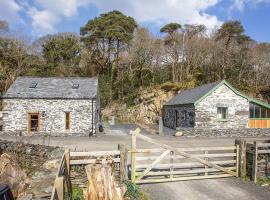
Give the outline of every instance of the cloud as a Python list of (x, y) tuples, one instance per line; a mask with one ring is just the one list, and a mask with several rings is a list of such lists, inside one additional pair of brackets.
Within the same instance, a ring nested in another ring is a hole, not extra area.
[(218, 4), (218, 0), (146, 0), (109, 0), (92, 0), (92, 3), (96, 5), (100, 10), (102, 12), (106, 12), (115, 9), (119, 10), (133, 17), (140, 22), (153, 22), (159, 25), (171, 22), (177, 22), (183, 24), (189, 23), (190, 24), (203, 24), (207, 26), (207, 28), (212, 29), (217, 26), (221, 25), (221, 21), (219, 21), (215, 15), (209, 15), (206, 10)]
[(88, 5), (91, 2), (88, 0), (37, 0), (34, 5), (33, 5), (29, 7), (27, 12), (28, 16), (32, 19), (33, 34), (39, 36), (46, 34), (54, 33), (56, 30), (55, 31), (55, 26), (64, 18), (68, 18), (73, 17), (78, 14), (78, 11), (79, 7)]
[(10, 23), (15, 21), (19, 22), (23, 22), (23, 21), (20, 16), (18, 12), (22, 10), (22, 7), (14, 0), (0, 0), (0, 20), (4, 20)]
[(229, 9), (229, 11), (232, 11), (237, 10), (241, 12), (243, 12), (245, 8), (246, 7), (250, 5), (254, 7), (258, 6), (257, 5), (257, 4), (264, 3), (270, 3), (270, 0), (233, 0), (233, 2)]

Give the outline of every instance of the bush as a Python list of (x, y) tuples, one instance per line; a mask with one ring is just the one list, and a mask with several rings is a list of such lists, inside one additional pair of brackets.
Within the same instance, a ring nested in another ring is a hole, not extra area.
[(161, 89), (165, 90), (167, 92), (174, 91), (175, 92), (179, 91), (182, 87), (178, 84), (169, 82), (167, 82), (161, 85)]
[(84, 200), (83, 193), (83, 189), (77, 186), (73, 186), (72, 189), (72, 200)]
[(125, 194), (125, 198), (129, 200), (148, 200), (149, 198), (140, 190), (139, 186), (138, 186), (134, 184), (129, 181), (126, 181), (125, 183), (127, 187), (127, 190)]

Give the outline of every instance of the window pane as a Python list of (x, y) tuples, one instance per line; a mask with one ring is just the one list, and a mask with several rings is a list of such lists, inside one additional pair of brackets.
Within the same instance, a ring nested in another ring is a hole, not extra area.
[(218, 107), (217, 110), (217, 114), (219, 119), (227, 119), (227, 108), (225, 107)]
[(70, 113), (68, 112), (66, 113), (65, 114), (65, 129), (70, 129)]
[(255, 107), (255, 116), (253, 117), (257, 118), (260, 118), (260, 107), (256, 106)]
[(254, 105), (252, 104), (250, 104), (249, 108), (250, 118), (254, 118), (254, 113), (255, 115), (254, 110)]
[(267, 110), (265, 108), (261, 108), (261, 118), (266, 118), (266, 116), (267, 112), (266, 114)]
[(270, 118), (270, 109), (268, 109), (267, 112), (267, 118)]

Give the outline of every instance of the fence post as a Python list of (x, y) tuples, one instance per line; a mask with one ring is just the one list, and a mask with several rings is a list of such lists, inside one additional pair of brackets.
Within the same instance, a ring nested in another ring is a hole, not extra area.
[[(203, 153), (205, 154), (205, 158), (204, 158), (207, 162), (209, 160), (208, 157), (208, 151), (207, 150)], [(208, 171), (208, 167), (206, 164), (205, 166), (205, 176), (208, 176), (208, 172), (207, 169)]]
[(236, 160), (238, 156), (238, 158), (236, 166), (238, 170), (238, 177), (240, 177), (244, 178), (246, 175), (246, 142), (245, 140), (237, 139), (236, 138), (235, 143), (236, 147), (237, 147), (238, 144), (238, 152), (237, 149), (236, 149), (236, 153), (237, 155)]
[(70, 151), (68, 148), (66, 151), (65, 149), (64, 155), (65, 153), (65, 158), (67, 167), (68, 175), (70, 175)]
[(64, 178), (62, 175), (61, 177), (57, 177), (55, 181), (55, 188), (57, 196), (57, 199), (62, 200), (64, 199)]
[(131, 134), (132, 132), (132, 137), (131, 152), (131, 182), (134, 183), (135, 183), (136, 177), (136, 135), (137, 135), (136, 131), (132, 131)]
[(254, 141), (253, 147), (254, 149), (253, 156), (253, 160), (252, 175), (252, 179), (254, 182), (255, 184), (257, 181), (257, 168), (258, 148), (257, 143), (258, 142)]
[(123, 184), (126, 179), (127, 172), (126, 168), (127, 170), (127, 152), (126, 145), (124, 144), (120, 144), (119, 143), (118, 148), (120, 151), (120, 183)]
[(239, 170), (241, 167), (240, 157), (241, 157), (239, 149), (239, 144), (236, 144), (236, 177), (240, 177), (240, 172), (239, 174), (240, 170)]

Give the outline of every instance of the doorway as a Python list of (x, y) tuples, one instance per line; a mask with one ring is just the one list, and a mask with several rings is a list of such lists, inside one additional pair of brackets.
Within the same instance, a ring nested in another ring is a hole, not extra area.
[(28, 113), (28, 132), (38, 132), (40, 127), (40, 114), (38, 113)]

